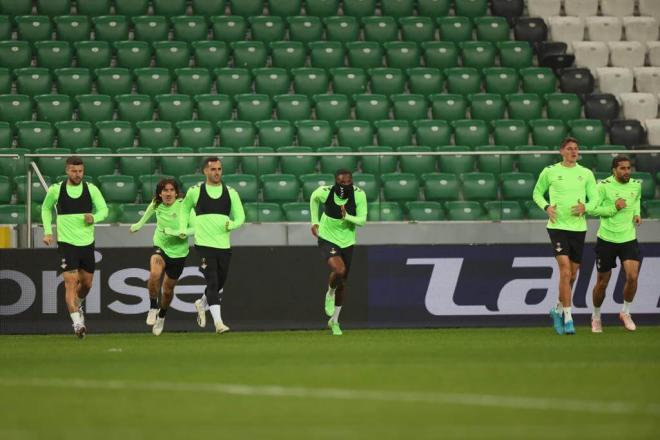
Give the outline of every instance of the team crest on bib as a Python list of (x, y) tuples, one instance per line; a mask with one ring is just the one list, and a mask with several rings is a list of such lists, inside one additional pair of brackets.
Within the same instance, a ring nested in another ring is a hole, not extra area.
[(204, 258), (203, 258), (202, 257), (200, 266), (203, 270), (204, 269), (207, 267), (206, 259)]
[(59, 266), (63, 269), (66, 269), (67, 265), (66, 260), (66, 258), (62, 258), (61, 261), (61, 265)]
[(555, 249), (557, 253), (561, 252), (563, 249), (560, 242), (558, 242), (556, 243), (556, 247)]
[(337, 250), (335, 248), (331, 248), (330, 251), (330, 253), (334, 255), (335, 254), (337, 254)]

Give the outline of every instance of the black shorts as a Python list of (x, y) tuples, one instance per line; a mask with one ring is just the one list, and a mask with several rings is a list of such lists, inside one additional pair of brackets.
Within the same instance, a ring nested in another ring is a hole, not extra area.
[(165, 267), (164, 271), (170, 279), (177, 280), (181, 275), (184, 269), (185, 265), (186, 257), (176, 258), (172, 258), (167, 255), (161, 248), (155, 247), (151, 255), (158, 255), (162, 257), (165, 263)]
[(585, 239), (586, 233), (587, 232), (571, 231), (547, 228), (548, 232), (555, 256), (564, 255), (568, 256), (571, 261), (575, 263), (581, 263)]
[(326, 260), (332, 257), (339, 256), (341, 257), (344, 263), (346, 270), (346, 275), (347, 277), (350, 270), (352, 259), (353, 250), (354, 246), (350, 246), (345, 248), (341, 248), (333, 243), (318, 237), (318, 245), (321, 251), (323, 256)]
[(595, 248), (597, 258), (596, 263), (598, 272), (608, 272), (617, 266), (616, 261), (617, 257), (622, 261), (631, 260), (641, 261), (641, 254), (637, 240), (634, 240), (622, 243), (614, 243), (597, 238), (597, 242)]
[(94, 273), (95, 269), (95, 257), (94, 253), (95, 249), (94, 243), (86, 246), (77, 246), (63, 242), (58, 242), (58, 252), (60, 259), (58, 269), (58, 274), (69, 271), (81, 269), (89, 273)]

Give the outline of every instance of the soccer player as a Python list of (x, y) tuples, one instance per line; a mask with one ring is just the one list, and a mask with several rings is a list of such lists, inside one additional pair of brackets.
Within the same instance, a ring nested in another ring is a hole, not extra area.
[[(335, 184), (331, 186), (321, 186), (312, 193), (310, 201), (311, 223), (311, 233), (318, 238), (318, 245), (331, 271), (329, 276), (328, 287), (325, 297), (325, 314), (330, 317), (328, 325), (334, 335), (343, 335), (338, 321), (346, 291), (346, 283), (351, 264), (353, 249), (356, 242), (356, 227), (365, 225), (367, 215), (367, 202), (365, 192), (353, 185), (352, 172), (342, 169), (335, 172)], [(319, 205), (324, 203), (324, 212), (319, 220)]]
[(630, 307), (636, 293), (638, 276), (640, 265), (641, 256), (636, 236), (635, 225), (641, 225), (640, 209), (641, 191), (641, 181), (630, 178), (631, 168), (630, 158), (620, 154), (614, 158), (612, 162), (613, 175), (602, 181), (597, 185), (601, 203), (589, 214), (601, 216), (600, 225), (597, 235), (597, 243), (595, 249), (597, 257), (597, 281), (593, 291), (593, 298), (594, 310), (592, 316), (592, 333), (602, 333), (602, 325), (600, 310), (611, 275), (612, 268), (616, 267), (616, 257), (620, 259), (626, 276), (626, 280), (623, 290), (624, 301), (622, 310), (618, 316), (627, 330), (634, 331), (636, 326), (630, 315)]
[(180, 233), (184, 233), (187, 226), (185, 222), (190, 211), (194, 209), (196, 216), (194, 231), (195, 247), (200, 258), (200, 270), (204, 276), (207, 284), (204, 295), (195, 304), (198, 325), (204, 328), (206, 324), (206, 309), (207, 305), (213, 319), (216, 333), (224, 333), (230, 329), (224, 324), (221, 315), (221, 294), (227, 278), (231, 257), (230, 232), (241, 227), (245, 220), (244, 210), (238, 193), (232, 188), (225, 185), (222, 181), (222, 163), (218, 157), (207, 157), (203, 163), (203, 171), (206, 177), (205, 182), (189, 189), (184, 199), (181, 212), (182, 220)]
[[(154, 248), (150, 260), (150, 275), (148, 283), (150, 302), (150, 308), (146, 320), (147, 325), (152, 326), (152, 333), (157, 336), (162, 333), (168, 308), (173, 298), (174, 288), (183, 270), (189, 250), (187, 235), (192, 235), (192, 229), (187, 230), (185, 235), (179, 235), (181, 212), (183, 200), (178, 197), (180, 193), (178, 183), (173, 179), (163, 179), (157, 184), (155, 196), (141, 219), (130, 227), (130, 232), (134, 233), (141, 229), (155, 212), (157, 221), (153, 238)], [(194, 226), (194, 211), (190, 211), (190, 217), (188, 223), (189, 229)], [(162, 287), (162, 295), (159, 308), (158, 302)]]
[[(546, 212), (549, 218), (547, 229), (559, 268), (559, 302), (550, 311), (555, 330), (559, 334), (576, 334), (571, 312), (571, 292), (580, 266), (587, 227), (585, 214), (598, 204), (598, 195), (595, 178), (591, 170), (578, 164), (579, 148), (577, 141), (570, 137), (561, 142), (560, 151), (563, 161), (547, 167), (541, 172), (533, 191), (533, 201)], [(549, 202), (545, 197), (545, 192), (549, 190)]]
[(48, 247), (53, 243), (52, 226), (52, 208), (57, 206), (57, 241), (60, 260), (58, 272), (63, 274), (66, 303), (72, 321), (75, 335), (83, 339), (87, 332), (82, 303), (91, 288), (95, 269), (94, 225), (107, 217), (108, 209), (105, 201), (97, 186), (84, 181), (84, 164), (80, 157), (72, 156), (66, 159), (65, 170), (67, 177), (65, 181), (50, 186), (42, 205), (42, 220), (44, 231), (43, 241)]

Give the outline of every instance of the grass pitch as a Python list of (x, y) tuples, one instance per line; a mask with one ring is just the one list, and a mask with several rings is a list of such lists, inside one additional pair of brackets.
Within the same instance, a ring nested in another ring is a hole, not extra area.
[(327, 331), (205, 334), (91, 334), (82, 342), (69, 335), (43, 336), (0, 336), (0, 439), (91, 439), (217, 438), (237, 439), (500, 439), (657, 439), (660, 431), (660, 327), (641, 327), (633, 335), (618, 327), (606, 327), (603, 335), (592, 335), (586, 327), (579, 327), (577, 336), (557, 336), (548, 328), (397, 330), (348, 330), (343, 337), (330, 337)]

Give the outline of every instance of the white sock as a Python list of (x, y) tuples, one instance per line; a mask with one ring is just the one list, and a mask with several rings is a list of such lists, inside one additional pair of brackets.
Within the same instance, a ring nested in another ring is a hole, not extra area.
[(70, 316), (74, 325), (82, 325), (83, 323), (81, 316), (79, 312), (72, 312), (74, 313), (70, 313)]
[(593, 311), (592, 316), (594, 319), (599, 319), (601, 318), (601, 314), (600, 307), (594, 307)]
[(207, 303), (207, 298), (205, 294), (203, 294), (201, 298), (201, 301), (203, 306), (205, 310), (208, 310), (209, 308), (208, 301)]
[(222, 322), (220, 304), (208, 306), (213, 319), (215, 325), (219, 322)]
[(566, 323), (570, 321), (572, 321), (571, 308), (572, 307), (563, 307), (564, 319), (564, 323)]
[(622, 312), (626, 314), (630, 314), (630, 309), (632, 302), (628, 302), (624, 300), (623, 305)]
[(336, 288), (334, 288), (330, 286), (328, 286), (328, 291), (327, 289), (326, 295), (333, 296), (335, 295)]
[(556, 311), (561, 313), (563, 309), (563, 306), (561, 302), (558, 302), (555, 307), (555, 309)]
[(332, 319), (333, 322), (338, 323), (338, 319), (342, 306), (335, 306), (335, 310), (333, 315), (331, 319)]

